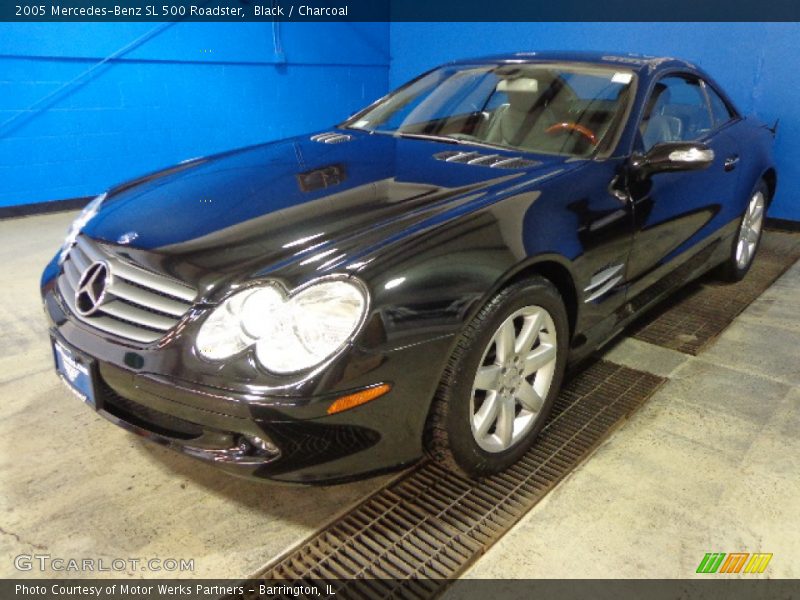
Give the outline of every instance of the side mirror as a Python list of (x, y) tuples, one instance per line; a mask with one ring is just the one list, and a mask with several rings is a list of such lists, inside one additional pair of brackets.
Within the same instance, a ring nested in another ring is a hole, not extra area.
[(633, 157), (631, 165), (641, 176), (645, 177), (657, 173), (683, 171), (700, 170), (708, 168), (714, 161), (714, 151), (706, 145), (698, 142), (665, 142), (654, 145), (645, 155), (638, 154)]

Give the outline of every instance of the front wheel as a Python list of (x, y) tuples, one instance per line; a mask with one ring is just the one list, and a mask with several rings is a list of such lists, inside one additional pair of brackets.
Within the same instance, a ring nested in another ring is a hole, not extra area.
[(721, 274), (723, 279), (734, 282), (739, 281), (746, 275), (752, 264), (760, 243), (769, 192), (763, 179), (754, 189), (733, 242), (730, 255), (721, 268)]
[(545, 423), (561, 384), (566, 360), (569, 331), (564, 303), (555, 287), (547, 279), (535, 277), (505, 288), (487, 304), (461, 334), (447, 366), (431, 410), (426, 431), (426, 448), (431, 457), (451, 469), (473, 477), (489, 475), (510, 466), (523, 455)]

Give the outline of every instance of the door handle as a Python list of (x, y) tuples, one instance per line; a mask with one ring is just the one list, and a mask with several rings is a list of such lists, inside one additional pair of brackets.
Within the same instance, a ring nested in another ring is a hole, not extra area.
[(730, 155), (724, 162), (724, 171), (731, 171), (735, 168), (741, 158), (737, 155)]

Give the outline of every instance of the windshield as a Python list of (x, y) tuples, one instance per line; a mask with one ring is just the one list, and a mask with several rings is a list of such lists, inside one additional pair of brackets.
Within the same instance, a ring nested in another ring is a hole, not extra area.
[(634, 79), (632, 71), (594, 66), (523, 63), (496, 65), (450, 66), (437, 69), (403, 87), (374, 106), (358, 114), (345, 123), (345, 127), (401, 136), (440, 138), (444, 141), (485, 144), (529, 152), (573, 156), (588, 156), (603, 150), (614, 140), (624, 118)]

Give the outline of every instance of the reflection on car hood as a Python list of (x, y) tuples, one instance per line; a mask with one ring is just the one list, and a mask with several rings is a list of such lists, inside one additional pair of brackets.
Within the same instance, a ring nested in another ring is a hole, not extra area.
[[(183, 279), (214, 273), (259, 275), (289, 264), (313, 264), (314, 272), (341, 269), (352, 259), (352, 250), (396, 235), (477, 198), (486, 198), (534, 177), (541, 181), (550, 172), (563, 172), (567, 164), (563, 157), (540, 157), (536, 160), (506, 161), (520, 154), (487, 148), (408, 139), (353, 131), (331, 143), (326, 137), (304, 136), (194, 160), (113, 189), (101, 210), (84, 231), (90, 237), (107, 242), (143, 262), (159, 256), (159, 268), (180, 272)], [(459, 152), (474, 153), (473, 158), (457, 156)]]

